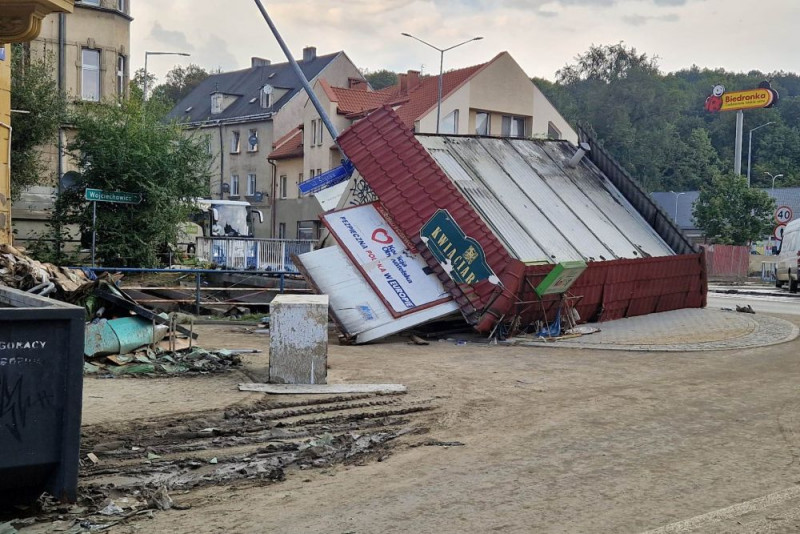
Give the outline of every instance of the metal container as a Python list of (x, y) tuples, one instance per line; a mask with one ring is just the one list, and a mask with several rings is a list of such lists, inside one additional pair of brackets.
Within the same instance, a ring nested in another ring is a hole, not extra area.
[(82, 399), (83, 341), (84, 309), (9, 288), (0, 287), (0, 504), (21, 503), (35, 499), (45, 490), (62, 501), (76, 500), (79, 458), (80, 422)]

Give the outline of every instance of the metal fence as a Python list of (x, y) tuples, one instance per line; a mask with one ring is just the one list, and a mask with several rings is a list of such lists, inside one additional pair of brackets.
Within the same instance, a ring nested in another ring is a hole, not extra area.
[(291, 260), (291, 256), (295, 254), (299, 255), (314, 250), (316, 241), (310, 240), (292, 240), (245, 238), (219, 238), (197, 237), (196, 257), (228, 269), (278, 271), (299, 272)]

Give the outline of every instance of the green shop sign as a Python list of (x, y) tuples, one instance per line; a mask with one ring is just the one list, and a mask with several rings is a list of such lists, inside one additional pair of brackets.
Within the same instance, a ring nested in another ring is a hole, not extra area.
[(499, 284), (499, 280), (487, 263), (483, 248), (475, 239), (468, 237), (454, 220), (447, 210), (439, 209), (427, 223), (420, 229), (420, 237), (432, 254), (455, 283), (472, 285), (486, 279), (493, 284)]

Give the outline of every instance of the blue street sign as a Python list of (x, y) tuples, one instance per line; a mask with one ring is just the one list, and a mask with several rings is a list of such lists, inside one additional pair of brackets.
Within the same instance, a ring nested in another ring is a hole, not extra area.
[(299, 184), (298, 188), (301, 194), (307, 194), (317, 192), (342, 182), (348, 180), (354, 171), (354, 165), (348, 160), (344, 160), (342, 165), (314, 177)]

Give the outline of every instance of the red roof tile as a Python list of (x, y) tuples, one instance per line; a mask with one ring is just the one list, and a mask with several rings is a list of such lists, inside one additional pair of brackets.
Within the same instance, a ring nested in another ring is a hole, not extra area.
[(273, 144), (274, 151), (268, 155), (268, 159), (285, 159), (297, 157), (302, 157), (304, 153), (303, 148), (303, 132), (301, 127), (297, 127), (289, 132)]
[(388, 96), (379, 92), (356, 89), (352, 89), (333, 87), (331, 89), (335, 96), (338, 104), (338, 112), (343, 115), (360, 114), (377, 109), (386, 103)]

